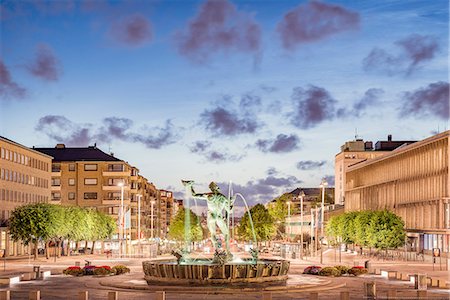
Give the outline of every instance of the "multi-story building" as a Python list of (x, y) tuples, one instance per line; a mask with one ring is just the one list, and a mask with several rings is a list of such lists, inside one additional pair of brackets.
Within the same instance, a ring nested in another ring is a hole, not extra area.
[(171, 219), (174, 213), (174, 205), (173, 194), (171, 191), (163, 190), (159, 190), (159, 197), (157, 203), (157, 208), (158, 220), (157, 229), (160, 238), (167, 238), (168, 227)]
[(353, 141), (349, 141), (341, 146), (341, 152), (335, 156), (335, 204), (343, 205), (345, 201), (345, 191), (346, 173), (349, 166), (366, 160), (371, 159), (384, 155), (401, 146), (410, 144), (416, 141), (393, 141), (391, 135), (388, 135), (388, 141), (377, 141), (374, 149), (371, 141), (364, 141), (361, 139), (356, 139)]
[(449, 130), (421, 141), (401, 147), (382, 156), (349, 166), (346, 173), (345, 198), (345, 211), (366, 210), (377, 210), (388, 209), (401, 216), (405, 223), (409, 244), (413, 250), (429, 253), (435, 248), (440, 249), (444, 256), (449, 257), (450, 245), (450, 194), (449, 161), (450, 157), (449, 146)]
[(50, 190), (51, 174), (51, 165), (52, 157), (29, 148), (0, 136), (0, 239), (0, 247), (4, 252), (6, 256), (23, 254), (26, 250), (21, 243), (16, 243), (11, 241), (7, 230), (8, 220), (12, 212), (16, 207), (32, 203), (45, 202), (49, 202), (51, 194)]
[[(150, 198), (155, 197), (155, 193), (149, 193), (146, 184), (147, 180), (139, 174), (139, 170), (126, 162), (102, 151), (95, 146), (79, 148), (68, 148), (62, 143), (53, 148), (35, 148), (35, 150), (53, 157), (51, 172), (51, 196), (50, 203), (95, 208), (117, 218), (119, 213), (123, 196), (124, 213), (127, 217), (122, 226), (126, 227), (124, 235), (130, 239), (138, 239), (138, 231), (145, 234), (146, 230), (146, 212), (150, 210), (145, 206), (150, 203)], [(139, 218), (141, 226), (137, 225)]]

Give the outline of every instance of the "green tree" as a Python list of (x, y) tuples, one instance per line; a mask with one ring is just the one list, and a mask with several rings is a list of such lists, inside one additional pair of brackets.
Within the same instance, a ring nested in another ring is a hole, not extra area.
[[(257, 204), (250, 209), (250, 213), (252, 218), (257, 242), (266, 241), (272, 238), (275, 232), (275, 227), (273, 218), (267, 209), (261, 204)], [(240, 222), (240, 225), (238, 229), (238, 233), (241, 239), (248, 240), (254, 240), (252, 229), (250, 221), (249, 214), (246, 212)]]
[(405, 244), (405, 235), (404, 222), (400, 217), (389, 211), (385, 210), (383, 211), (378, 211), (374, 212), (370, 220), (370, 225), (367, 231), (367, 238), (369, 246), (379, 249), (396, 248)]
[(288, 215), (288, 206), (287, 202), (290, 201), (291, 203), (291, 215), (295, 214), (298, 209), (293, 205), (292, 204), (293, 199), (293, 195), (289, 193), (286, 193), (275, 199), (275, 201), (269, 203), (268, 208), (268, 210), (274, 222), (283, 223), (285, 222), (286, 218)]
[(371, 219), (374, 213), (373, 211), (360, 211), (357, 215), (354, 220), (355, 233), (354, 240), (355, 243), (361, 246), (369, 246), (369, 242), (367, 233), (368, 229), (370, 226)]
[[(169, 228), (168, 234), (169, 238), (179, 241), (185, 241), (185, 208), (181, 207), (171, 221)], [(193, 242), (202, 240), (203, 236), (203, 231), (199, 221), (199, 217), (191, 210), (189, 211), (190, 217), (190, 223), (189, 240)]]

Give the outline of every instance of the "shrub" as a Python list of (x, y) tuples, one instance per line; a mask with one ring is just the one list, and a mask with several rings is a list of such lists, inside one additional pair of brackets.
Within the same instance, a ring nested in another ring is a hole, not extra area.
[(308, 266), (310, 267), (305, 268), (303, 272), (303, 274), (307, 274), (318, 275), (320, 271), (322, 268), (319, 266)]
[(331, 276), (336, 277), (341, 276), (341, 271), (334, 267), (324, 267), (319, 271), (318, 275), (323, 276)]
[(124, 265), (117, 265), (112, 268), (112, 272), (117, 275), (126, 274), (124, 273), (129, 273), (130, 271), (130, 269)]
[(101, 267), (96, 267), (93, 272), (94, 275), (109, 275), (113, 273), (111, 267), (107, 266), (99, 266)]
[(365, 268), (361, 266), (355, 266), (348, 270), (348, 274), (352, 275), (357, 276), (368, 273), (368, 270)]
[(96, 267), (91, 265), (92, 266), (87, 266), (83, 267), (83, 275), (94, 275), (94, 271)]
[(83, 271), (80, 267), (76, 266), (72, 266), (65, 269), (63, 270), (63, 274), (67, 275), (76, 276), (81, 276), (83, 275)]
[(334, 267), (340, 271), (341, 275), (348, 274), (348, 272), (350, 268), (346, 266), (342, 265), (338, 265)]

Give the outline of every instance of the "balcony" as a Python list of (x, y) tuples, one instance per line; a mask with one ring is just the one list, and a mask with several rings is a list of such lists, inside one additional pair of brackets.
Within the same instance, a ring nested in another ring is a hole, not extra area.
[[(103, 191), (121, 191), (121, 187), (116, 185), (103, 185), (102, 188)], [(124, 191), (129, 191), (130, 189), (130, 187), (128, 186), (124, 186)]]
[(61, 191), (61, 186), (59, 185), (57, 186), (51, 186), (51, 191)]
[[(121, 202), (120, 197), (118, 200), (114, 199), (103, 199), (102, 201), (102, 205), (119, 206), (121, 205)], [(130, 205), (130, 203), (129, 199), (124, 199), (123, 203), (125, 207)]]
[(59, 169), (52, 169), (51, 176), (54, 177), (60, 177), (61, 175), (61, 170)]
[(102, 174), (103, 176), (108, 177), (127, 177), (131, 175), (130, 171), (103, 171)]

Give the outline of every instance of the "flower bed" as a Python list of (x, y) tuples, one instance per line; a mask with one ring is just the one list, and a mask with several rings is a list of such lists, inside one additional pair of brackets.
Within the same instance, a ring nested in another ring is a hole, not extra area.
[(339, 270), (335, 267), (325, 267), (320, 270), (318, 275), (323, 276), (331, 276), (336, 277), (341, 276), (341, 271)]
[(82, 268), (78, 266), (71, 266), (64, 270), (63, 269), (63, 274), (68, 275), (74, 276), (93, 275), (100, 276), (115, 275), (119, 275), (131, 272), (129, 268), (123, 265), (118, 265), (113, 267), (107, 266), (95, 266), (89, 265), (91, 266), (86, 266)]
[(318, 275), (320, 271), (322, 268), (319, 266), (308, 266), (310, 267), (305, 268), (303, 272), (303, 274), (305, 274)]
[(319, 266), (308, 266), (308, 267), (304, 269), (303, 274), (307, 274), (325, 276), (332, 276), (336, 277), (347, 274), (355, 276), (357, 276), (368, 273), (368, 270), (362, 266), (355, 266), (351, 268), (341, 265), (336, 265), (338, 266), (330, 267), (325, 267), (323, 268)]
[(362, 266), (355, 266), (348, 270), (348, 274), (352, 275), (357, 276), (368, 273), (368, 270)]

